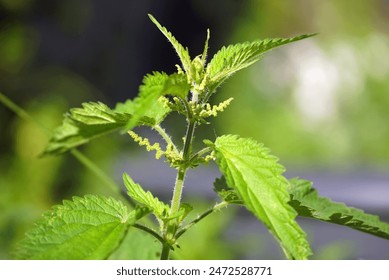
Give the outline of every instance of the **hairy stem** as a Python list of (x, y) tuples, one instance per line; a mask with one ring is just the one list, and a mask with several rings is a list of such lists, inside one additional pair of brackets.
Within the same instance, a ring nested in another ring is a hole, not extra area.
[(146, 226), (138, 224), (136, 224), (132, 225), (132, 226), (148, 233), (155, 237), (157, 240), (161, 242), (161, 244), (164, 244), (165, 242), (164, 240), (158, 233), (151, 229)]
[(193, 155), (190, 159), (190, 161), (191, 161), (196, 158), (200, 157), (206, 154), (211, 152), (212, 150), (213, 149), (209, 147), (205, 147), (207, 148), (204, 148)]
[(188, 101), (185, 99), (181, 99), (180, 97), (180, 99), (184, 106), (186, 110), (187, 114), (187, 118), (188, 120), (192, 119), (192, 115), (191, 106), (190, 106)]
[(174, 189), (173, 194), (171, 205), (170, 214), (174, 214), (175, 213), (179, 210), (182, 192), (186, 171), (188, 169), (184, 168), (179, 168), (177, 175)]
[(190, 156), (190, 150), (192, 143), (194, 133), (195, 129), (195, 122), (191, 121), (188, 117), (188, 125), (186, 133), (185, 140), (182, 157), (184, 162), (182, 166), (178, 169), (178, 171), (174, 188), (172, 200), (171, 205), (171, 214), (175, 213), (179, 210), (182, 192), (186, 172), (188, 167), (187, 166), (187, 162)]
[(163, 128), (159, 125), (155, 125), (153, 128), (159, 133), (161, 137), (165, 140), (166, 144), (171, 145), (176, 153), (178, 154), (179, 153), (177, 148), (173, 142), (170, 137)]
[(214, 91), (210, 91), (208, 90), (202, 101), (202, 103), (207, 103), (213, 92)]
[(183, 157), (184, 161), (187, 161), (189, 158), (190, 150), (195, 129), (195, 122), (191, 121), (189, 121), (185, 138), (185, 141), (183, 151)]
[(164, 244), (163, 242), (163, 244), (160, 260), (167, 260), (169, 259), (169, 255), (170, 251), (171, 248), (169, 244), (165, 242)]
[(217, 204), (213, 207), (209, 209), (200, 215), (189, 223), (179, 231), (176, 235), (176, 239), (177, 239), (181, 236), (189, 229), (196, 224), (206, 217), (214, 212), (223, 208), (227, 206), (228, 204), (228, 203), (224, 201), (222, 202)]
[(176, 213), (179, 209), (184, 181), (187, 168), (187, 162), (190, 156), (190, 151), (194, 134), (196, 123), (192, 118), (192, 113), (189, 105), (187, 100), (183, 100), (187, 110), (187, 121), (188, 125), (185, 137), (185, 141), (182, 154), (183, 164), (178, 170), (171, 204), (171, 214)]
[[(185, 137), (185, 141), (182, 153), (182, 161), (181, 165), (178, 169), (172, 198), (171, 205), (170, 214), (173, 215), (179, 211), (186, 172), (188, 168), (188, 162), (191, 155), (190, 154), (196, 123), (193, 119), (191, 110), (189, 105), (187, 101), (183, 100), (187, 110), (187, 121), (188, 125)], [(167, 231), (164, 236), (165, 238), (165, 242), (163, 246), (161, 255), (161, 259), (168, 259), (170, 250), (170, 241), (175, 238), (176, 231), (179, 225), (177, 219), (173, 219), (167, 226)]]

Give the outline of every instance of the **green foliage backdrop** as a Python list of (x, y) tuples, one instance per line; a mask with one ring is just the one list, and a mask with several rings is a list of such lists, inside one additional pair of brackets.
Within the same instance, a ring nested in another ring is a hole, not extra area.
[[(218, 135), (232, 131), (245, 137), (250, 136), (270, 147), (274, 153), (282, 159), (284, 165), (308, 167), (319, 166), (331, 169), (349, 168), (353, 165), (387, 169), (389, 161), (389, 126), (387, 115), (389, 104), (389, 56), (389, 4), (385, 1), (363, 1), (333, 0), (261, 1), (249, 0), (239, 4), (232, 0), (214, 1), (192, 1), (152, 4), (148, 1), (134, 9), (128, 9), (116, 18), (135, 18), (134, 31), (119, 32), (115, 38), (101, 38), (95, 46), (93, 41), (87, 44), (88, 49), (101, 47), (99, 65), (87, 66), (88, 58), (75, 66), (64, 58), (57, 58), (47, 47), (46, 41), (52, 41), (51, 47), (61, 50), (70, 49), (59, 38), (47, 36), (48, 29), (55, 27), (55, 32), (71, 39), (82, 38), (99, 13), (92, 1), (58, 1), (50, 5), (27, 0), (0, 0), (1, 13), (5, 15), (0, 22), (0, 90), (24, 107), (41, 123), (50, 129), (60, 125), (63, 111), (89, 100), (115, 101), (116, 84), (121, 76), (121, 60), (114, 60), (116, 52), (127, 59), (128, 65), (137, 65), (121, 79), (135, 89), (141, 82), (140, 78), (148, 71), (144, 65), (154, 58), (171, 51), (159, 51), (160, 38), (157, 31), (158, 45), (152, 44), (151, 35), (140, 28), (149, 23), (146, 13), (164, 9), (171, 19), (172, 32), (176, 34), (174, 26), (183, 25), (186, 16), (190, 15), (207, 26), (201, 26), (201, 33), (208, 27), (214, 31), (212, 45), (215, 51), (222, 44), (269, 37), (289, 37), (295, 34), (316, 32), (321, 35), (301, 44), (274, 51), (264, 59), (262, 63), (243, 71), (227, 82), (217, 97), (240, 95), (217, 122), (213, 132)], [(47, 135), (34, 124), (18, 118), (4, 107), (0, 105), (0, 259), (12, 258), (10, 253), (14, 245), (39, 216), (53, 204), (76, 195), (90, 193), (111, 194), (94, 175), (84, 169), (71, 156), (38, 159), (48, 140)], [(117, 137), (111, 137), (92, 144), (83, 150), (103, 169), (114, 175), (115, 158), (121, 149), (131, 150), (131, 145)], [(134, 35), (139, 42), (146, 42), (141, 53), (129, 49), (121, 53), (115, 47)], [(193, 41), (203, 42), (204, 38), (192, 35), (184, 41), (178, 34), (177, 39), (190, 46)], [(202, 240), (216, 240), (203, 228)], [(225, 253), (230, 259), (241, 249)], [(196, 250), (196, 258), (207, 258)], [(142, 68), (134, 62), (141, 58)], [(151, 69), (166, 70), (149, 64)], [(253, 119), (249, 124), (240, 120)], [(79, 68), (88, 68), (85, 73)], [(176, 14), (168, 14), (173, 9)]]

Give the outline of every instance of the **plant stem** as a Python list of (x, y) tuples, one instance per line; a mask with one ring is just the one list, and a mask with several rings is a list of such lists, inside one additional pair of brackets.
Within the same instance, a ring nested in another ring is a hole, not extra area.
[(168, 260), (169, 258), (170, 249), (171, 249), (170, 245), (168, 243), (164, 242), (163, 244), (160, 260)]
[(176, 235), (176, 239), (177, 239), (181, 236), (190, 228), (206, 217), (214, 212), (223, 208), (227, 206), (228, 204), (228, 203), (224, 201), (222, 202), (217, 204), (213, 207), (209, 209), (193, 220), (180, 230)]
[(212, 148), (208, 147), (204, 148), (193, 155), (190, 159), (190, 161), (198, 157), (202, 157), (201, 156), (208, 153), (212, 151)]
[[(189, 106), (188, 102), (184, 99), (184, 103), (187, 109), (187, 121), (188, 125), (185, 137), (185, 141), (182, 153), (182, 161), (181, 165), (178, 169), (171, 203), (170, 214), (173, 215), (179, 211), (182, 193), (186, 172), (188, 168), (188, 161), (190, 157), (190, 152), (196, 124), (192, 117), (192, 113)], [(171, 246), (170, 244), (171, 238), (175, 238), (176, 231), (179, 225), (176, 218), (170, 222), (170, 226), (167, 224), (167, 231), (164, 236), (165, 242), (162, 249), (161, 256), (161, 260), (168, 260)]]
[(187, 109), (187, 121), (188, 125), (185, 137), (185, 141), (182, 154), (183, 164), (178, 170), (171, 204), (171, 209), (170, 213), (173, 214), (179, 210), (179, 209), (184, 181), (187, 168), (187, 162), (190, 156), (190, 150), (196, 125), (196, 122), (192, 118), (192, 113), (189, 105), (187, 101), (183, 100), (184, 103)]
[(184, 161), (188, 160), (189, 158), (190, 147), (191, 147), (193, 137), (195, 129), (195, 122), (193, 121), (188, 121), (189, 123), (187, 129), (183, 151), (183, 157)]
[(202, 103), (207, 103), (213, 92), (214, 91), (208, 91), (202, 100)]
[(182, 192), (185, 176), (187, 168), (186, 167), (183, 167), (179, 168), (177, 175), (174, 189), (173, 194), (171, 205), (170, 213), (171, 215), (175, 213), (179, 210)]
[(9, 109), (13, 112), (20, 118), (28, 122), (32, 122), (47, 133), (49, 134), (50, 130), (43, 125), (34, 118), (23, 109), (11, 100), (6, 96), (0, 92), (0, 102), (2, 103)]
[(150, 234), (156, 238), (157, 240), (161, 242), (161, 244), (164, 244), (165, 242), (164, 240), (158, 233), (151, 229), (146, 226), (138, 224), (133, 224), (135, 225), (131, 225), (135, 228), (137, 228)]
[(190, 150), (195, 129), (195, 122), (190, 120), (188, 117), (188, 125), (186, 133), (185, 140), (182, 157), (184, 162), (182, 166), (178, 169), (178, 173), (177, 174), (176, 179), (171, 205), (171, 209), (170, 214), (174, 214), (175, 213), (179, 210), (182, 192), (185, 177), (187, 169), (187, 162), (189, 158)]
[(166, 144), (171, 145), (176, 153), (178, 154), (179, 153), (177, 148), (173, 142), (170, 137), (163, 128), (159, 125), (155, 125), (153, 128), (159, 133), (161, 137), (165, 140)]

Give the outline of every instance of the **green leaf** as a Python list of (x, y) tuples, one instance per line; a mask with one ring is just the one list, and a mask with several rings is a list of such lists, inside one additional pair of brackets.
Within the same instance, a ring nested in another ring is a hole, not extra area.
[(297, 211), (299, 215), (349, 227), (354, 229), (387, 239), (389, 239), (389, 224), (381, 221), (378, 216), (367, 214), (360, 210), (341, 203), (334, 202), (327, 198), (319, 196), (316, 190), (312, 186), (312, 182), (297, 178), (290, 180), (289, 191), (291, 198), (290, 205)]
[(233, 204), (244, 205), (244, 203), (235, 190), (229, 187), (228, 186), (224, 175), (220, 178), (217, 178), (214, 183), (214, 191), (220, 196), (222, 200), (228, 203)]
[(139, 203), (151, 209), (158, 218), (163, 219), (168, 215), (170, 209), (169, 206), (162, 202), (157, 198), (153, 196), (151, 192), (147, 191), (148, 192), (144, 191), (140, 185), (135, 183), (132, 179), (128, 174), (124, 173), (123, 178), (124, 183), (128, 191), (128, 195), (133, 199)]
[(52, 154), (60, 154), (86, 143), (95, 138), (117, 130), (123, 128), (131, 117), (130, 115), (116, 113), (103, 103), (89, 102), (91, 103), (83, 103), (81, 108), (77, 108), (71, 109), (69, 113), (66, 114), (62, 125), (54, 130), (54, 132), (43, 154), (43, 155)]
[(160, 24), (151, 14), (148, 15), (151, 20), (158, 28), (170, 42), (178, 55), (183, 67), (185, 71), (189, 77), (193, 77), (194, 75), (192, 68), (192, 62), (187, 48), (184, 48), (167, 29)]
[(296, 37), (283, 39), (284, 38), (279, 38), (259, 40), (231, 45), (224, 47), (216, 53), (208, 65), (206, 71), (209, 81), (208, 86), (210, 91), (212, 92), (224, 81), (233, 74), (238, 71), (251, 65), (259, 60), (265, 52), (276, 47), (307, 38), (315, 34), (308, 34), (306, 35), (301, 35)]
[(149, 74), (144, 77), (143, 83), (140, 87), (139, 92), (139, 96), (134, 100), (133, 109), (132, 107), (133, 113), (132, 117), (129, 121), (126, 126), (126, 130), (130, 130), (138, 124), (142, 117), (156, 113), (150, 112), (153, 105), (161, 96), (166, 95), (171, 95), (180, 97), (185, 98), (189, 91), (190, 87), (184, 74), (176, 74), (168, 75), (162, 72), (154, 72), (153, 74)]
[[(83, 103), (81, 108), (73, 108), (65, 116), (62, 125), (55, 129), (51, 138), (42, 155), (57, 155), (68, 151), (86, 143), (93, 139), (125, 128), (131, 119), (138, 125), (145, 125), (153, 127), (163, 121), (163, 120), (171, 110), (161, 102), (163, 101), (156, 99), (143, 109), (139, 109), (139, 104), (130, 100), (124, 103), (118, 103), (114, 111), (106, 105), (100, 102), (95, 102)], [(136, 115), (136, 120), (134, 120), (133, 114)]]
[[(161, 123), (165, 118), (171, 111), (171, 109), (163, 103), (162, 99), (157, 99), (157, 101), (152, 103), (146, 111), (139, 121), (139, 125), (144, 125), (152, 127)], [(135, 113), (136, 107), (136, 103), (132, 100), (128, 99), (123, 103), (117, 103), (117, 104), (114, 110), (117, 113), (123, 114), (127, 114), (131, 116)]]
[(179, 223), (177, 224), (181, 224), (192, 210), (193, 210), (193, 206), (187, 203), (181, 203), (180, 206), (179, 210), (178, 210), (177, 214), (179, 214), (177, 222)]
[(134, 223), (149, 211), (143, 207), (130, 212), (127, 209), (122, 203), (111, 198), (107, 198), (100, 196), (88, 195), (82, 198), (78, 197), (74, 197), (72, 201), (64, 201), (62, 205), (57, 205), (43, 215), (43, 219), (37, 223), (36, 227), (26, 234), (26, 239), (21, 242), (19, 250), (19, 258), (26, 259), (105, 259), (119, 246), (129, 226)]
[(281, 165), (277, 163), (277, 158), (269, 154), (269, 150), (258, 143), (251, 139), (244, 139), (234, 135), (226, 135), (217, 138), (214, 144), (212, 145), (215, 152), (216, 161), (227, 182), (228, 186), (236, 190), (246, 207), (252, 212), (264, 223), (275, 237), (276, 237), (288, 258), (299, 259), (306, 259), (311, 253), (309, 245), (304, 232), (295, 221), (296, 213), (292, 207), (288, 204), (290, 198), (287, 190), (288, 182), (282, 175), (284, 169)]
[(207, 29), (207, 35), (204, 45), (203, 55), (202, 53), (201, 57), (202, 63), (200, 64), (205, 65), (206, 63), (206, 62), (208, 51), (208, 45), (210, 37), (210, 31), (211, 30)]

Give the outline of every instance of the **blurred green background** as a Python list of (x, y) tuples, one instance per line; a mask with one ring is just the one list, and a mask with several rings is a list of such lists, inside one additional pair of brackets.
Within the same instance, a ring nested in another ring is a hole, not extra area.
[[(254, 138), (271, 148), (288, 170), (351, 170), (365, 168), (387, 173), (389, 158), (389, 16), (389, 0), (313, 0), (234, 1), (230, 0), (148, 1), (56, 0), (0, 0), (0, 91), (25, 109), (44, 127), (51, 129), (59, 125), (64, 112), (86, 101), (102, 101), (112, 106), (116, 103), (135, 96), (143, 75), (154, 70), (173, 72), (178, 59), (166, 40), (150, 22), (146, 13), (151, 13), (174, 34), (183, 45), (188, 46), (192, 56), (201, 53), (207, 27), (211, 29), (210, 54), (215, 53), (222, 45), (261, 38), (276, 37), (289, 37), (304, 33), (319, 33), (316, 37), (275, 50), (267, 54), (262, 61), (229, 79), (215, 97), (215, 102), (234, 96), (234, 102), (203, 134), (207, 137), (231, 133)], [(95, 176), (70, 156), (37, 158), (47, 142), (48, 136), (37, 124), (19, 119), (14, 113), (0, 105), (0, 259), (9, 259), (16, 243), (44, 210), (65, 198), (90, 193), (113, 195)], [(190, 239), (195, 238), (199, 243), (190, 250), (176, 252), (176, 258), (278, 258), (263, 251), (266, 243), (252, 233), (240, 237), (239, 242), (223, 235), (237, 211), (230, 210), (226, 216), (217, 214), (198, 227), (182, 241), (187, 248), (191, 246)], [(115, 135), (96, 140), (81, 150), (120, 184), (119, 159), (140, 152), (126, 137)], [(318, 250), (318, 258), (352, 258), (352, 244), (342, 242), (344, 249), (336, 242)], [(169, 132), (181, 136), (182, 130), (175, 131), (175, 118), (167, 122)], [(244, 254), (254, 247), (257, 253)]]

